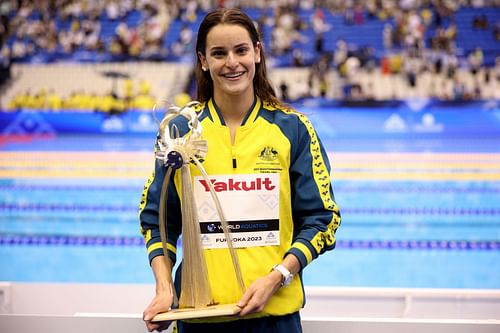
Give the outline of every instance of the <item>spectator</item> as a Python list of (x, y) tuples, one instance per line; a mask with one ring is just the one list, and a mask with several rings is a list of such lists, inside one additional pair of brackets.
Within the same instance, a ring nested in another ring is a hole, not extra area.
[(447, 78), (451, 79), (454, 77), (458, 67), (458, 59), (454, 53), (452, 52), (446, 52), (442, 57), (442, 63), (446, 73), (447, 77)]
[(50, 89), (48, 94), (47, 97), (47, 108), (48, 110), (57, 111), (61, 110), (63, 101), (62, 102), (62, 98), (52, 89)]
[(388, 50), (392, 49), (393, 41), (393, 32), (392, 25), (388, 23), (387, 22), (384, 26), (383, 31), (383, 41), (384, 47), (387, 51)]
[(453, 81), (453, 96), (452, 96), (454, 100), (461, 100), (465, 99), (466, 95), (466, 88), (464, 83), (456, 77), (455, 77)]
[(484, 62), (484, 57), (482, 49), (480, 47), (476, 47), (474, 51), (470, 53), (467, 59), (470, 68), (470, 72), (474, 75), (478, 73)]
[(418, 57), (414, 56), (408, 56), (410, 57), (406, 57), (404, 64), (404, 68), (408, 85), (410, 86), (408, 87), (415, 88), (417, 85), (417, 78), (420, 71), (420, 60)]
[(190, 48), (192, 44), (193, 33), (190, 27), (186, 24), (184, 24), (180, 31), (178, 40), (172, 44), (172, 53), (176, 56), (180, 56), (192, 51)]
[(500, 41), (500, 20), (497, 20), (492, 30), (495, 41)]
[(281, 81), (281, 84), (279, 85), (281, 98), (283, 101), (288, 102), (290, 101), (289, 93), (288, 88), (288, 83), (287, 85), (286, 81)]
[(354, 10), (350, 4), (349, 6), (347, 6), (344, 12), (344, 24), (347, 25), (353, 25), (354, 23)]
[(348, 55), (348, 49), (347, 44), (344, 39), (339, 39), (336, 44), (336, 48), (334, 52), (333, 58), (334, 66), (339, 69), (344, 64), (347, 59)]
[(484, 14), (479, 14), (481, 15), (474, 16), (472, 21), (472, 25), (474, 29), (479, 29), (484, 30), (488, 29), (488, 19), (486, 15)]
[(0, 52), (0, 87), (11, 78), (11, 57), (9, 48), (6, 46), (2, 46)]
[(353, 23), (357, 25), (360, 25), (364, 23), (364, 13), (363, 8), (360, 4), (356, 4), (354, 7), (353, 14)]
[(493, 68), (492, 69), (492, 74), (498, 83), (499, 81), (500, 83), (500, 56), (497, 56), (495, 59), (495, 64)]
[(116, 20), (122, 16), (122, 13), (120, 13), (120, 9), (119, 2), (115, 0), (108, 0), (106, 7), (106, 13), (107, 17), (111, 20)]
[(305, 66), (304, 53), (302, 49), (298, 48), (297, 48), (292, 51), (293, 66), (296, 67), (301, 67)]

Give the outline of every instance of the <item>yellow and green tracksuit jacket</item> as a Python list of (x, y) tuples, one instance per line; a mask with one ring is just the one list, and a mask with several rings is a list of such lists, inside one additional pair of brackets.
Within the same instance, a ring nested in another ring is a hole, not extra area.
[[(280, 263), (287, 252), (295, 255), (303, 268), (319, 255), (335, 247), (335, 233), (340, 223), (340, 213), (334, 199), (330, 181), (330, 165), (325, 151), (311, 123), (306, 116), (295, 111), (272, 106), (256, 97), (254, 103), (242, 125), (236, 131), (234, 144), (231, 144), (230, 132), (212, 99), (205, 103), (196, 110), (203, 129), (202, 135), (208, 142), (208, 152), (202, 163), (208, 175), (269, 174), (276, 173), (279, 180), (279, 234), (279, 245), (245, 247), (236, 249), (246, 288), (256, 279), (269, 273), (275, 264)], [(150, 261), (156, 256), (163, 255), (160, 236), (158, 217), (160, 191), (167, 169), (156, 160), (154, 172), (145, 185), (139, 212), (142, 233), (145, 239)], [(242, 295), (235, 276), (233, 266), (227, 249), (222, 248), (204, 250), (212, 292), (215, 302), (223, 304), (237, 303)], [(250, 316), (284, 315), (300, 310), (305, 302), (301, 275), (298, 274), (289, 286), (279, 289), (272, 297), (262, 312)], [(175, 263), (177, 241), (181, 233), (181, 224), (179, 190), (180, 171), (175, 173), (168, 189), (167, 223), (169, 256)], [(177, 125), (182, 135), (188, 130), (184, 117)], [(193, 178), (200, 175), (195, 165), (191, 164), (191, 171)]]

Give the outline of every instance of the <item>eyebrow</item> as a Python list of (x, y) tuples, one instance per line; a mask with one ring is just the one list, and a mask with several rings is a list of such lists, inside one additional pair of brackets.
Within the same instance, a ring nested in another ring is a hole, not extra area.
[[(219, 50), (223, 50), (226, 48), (222, 46), (215, 46), (211, 48), (210, 47), (210, 51)], [(249, 46), (249, 43), (248, 42), (244, 42), (239, 44), (238, 44), (233, 47), (236, 48), (237, 48), (245, 46)]]
[(241, 43), (235, 46), (235, 48), (241, 47), (244, 46), (249, 46), (249, 43), (245, 42), (244, 42), (242, 43)]

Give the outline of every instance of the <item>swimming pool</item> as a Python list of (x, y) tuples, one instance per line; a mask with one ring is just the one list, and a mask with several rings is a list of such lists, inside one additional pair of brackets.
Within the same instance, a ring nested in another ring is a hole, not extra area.
[[(332, 134), (332, 128), (323, 122), (317, 129), (331, 155), (333, 184), (336, 198), (341, 209), (343, 221), (337, 235), (337, 248), (321, 257), (305, 269), (304, 284), (312, 286), (345, 286), (455, 288), (500, 288), (500, 156), (500, 149), (492, 136), (475, 137), (425, 138), (348, 137), (338, 133)], [(153, 161), (151, 136), (93, 135), (61, 135), (3, 142), (0, 157), (0, 280), (13, 281), (64, 282), (153, 283), (137, 220), (137, 209), (144, 180), (150, 173)], [(327, 117), (328, 113), (315, 113), (312, 117), (316, 122)]]

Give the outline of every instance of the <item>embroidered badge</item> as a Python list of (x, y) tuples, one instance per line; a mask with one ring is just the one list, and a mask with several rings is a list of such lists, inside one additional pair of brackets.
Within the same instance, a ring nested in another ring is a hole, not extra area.
[(278, 152), (273, 148), (268, 146), (267, 146), (260, 152), (259, 157), (261, 160), (268, 161), (273, 161), (277, 159)]

